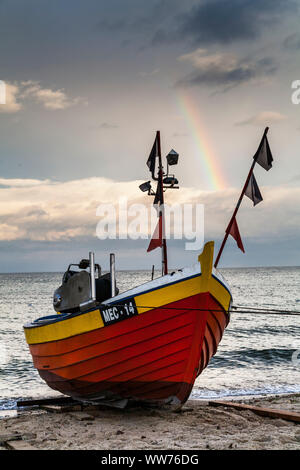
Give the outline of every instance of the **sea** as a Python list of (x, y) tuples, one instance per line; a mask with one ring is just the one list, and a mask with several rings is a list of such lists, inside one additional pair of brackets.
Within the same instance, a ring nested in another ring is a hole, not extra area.
[[(245, 313), (232, 312), (230, 321), (216, 354), (196, 381), (190, 398), (197, 399), (300, 393), (300, 266), (259, 268), (236, 268), (220, 270), (231, 288), (234, 306), (241, 307), (299, 312), (298, 316), (294, 315), (255, 313), (249, 310)], [(53, 292), (61, 283), (62, 273), (19, 273), (15, 274), (0, 274), (0, 411), (0, 417), (16, 409), (17, 399), (57, 396), (57, 392), (53, 391), (43, 382), (34, 368), (23, 331), (23, 324), (39, 317), (53, 314), (52, 300)], [(121, 292), (152, 279), (149, 271), (119, 271), (117, 275), (117, 283)]]

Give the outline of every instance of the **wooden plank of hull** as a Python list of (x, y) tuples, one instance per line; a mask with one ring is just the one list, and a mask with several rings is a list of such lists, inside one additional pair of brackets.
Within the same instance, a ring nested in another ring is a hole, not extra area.
[[(136, 346), (137, 334), (140, 344), (139, 354), (144, 347), (147, 353), (147, 342), (151, 340), (151, 346), (155, 342), (163, 346), (165, 341), (171, 342), (174, 335), (176, 335), (173, 330), (181, 328), (182, 337), (192, 335), (192, 323), (190, 319), (189, 313), (174, 315), (170, 318), (167, 318), (167, 313), (165, 310), (158, 320), (156, 316), (156, 323), (149, 323), (145, 317), (137, 317), (126, 321), (127, 332), (125, 335), (121, 324), (112, 325), (108, 328), (113, 330), (113, 334), (118, 331), (120, 333), (110, 338), (105, 330), (97, 330), (97, 337), (92, 344), (88, 344), (88, 339), (85, 335), (84, 341), (79, 348), (63, 353), (51, 355), (51, 350), (48, 343), (48, 348), (49, 355), (45, 355), (44, 347), (31, 348), (34, 360), (34, 364), (37, 369), (55, 369), (60, 368), (62, 371), (67, 368), (76, 364), (80, 367), (80, 363), (85, 360), (94, 359), (94, 363), (98, 361), (100, 355), (102, 368), (112, 366), (115, 362), (115, 357), (120, 360), (120, 350), (123, 350), (122, 360), (128, 360), (134, 353)], [(78, 338), (74, 338), (74, 344), (77, 344)], [(93, 342), (96, 335), (93, 334)], [(128, 330), (131, 325), (132, 331)], [(165, 335), (170, 336), (165, 339)], [(85, 347), (84, 342), (87, 344)]]
[[(211, 313), (209, 309), (222, 309), (209, 293), (202, 293), (171, 303), (163, 308), (157, 308), (125, 321), (73, 337), (42, 344), (31, 344), (30, 348), (35, 364), (41, 376), (52, 388), (77, 399), (96, 399), (105, 396), (112, 396), (155, 401), (168, 401), (175, 397), (182, 403), (188, 398), (197, 375), (204, 369), (215, 352), (228, 320), (228, 315), (224, 312)], [(192, 308), (204, 308), (208, 307), (208, 311), (190, 310)]]
[(217, 302), (212, 299), (212, 303), (213, 305), (211, 311), (209, 311), (207, 319), (207, 324), (205, 330), (204, 339), (202, 347), (198, 376), (206, 368), (210, 360), (216, 352), (218, 345), (222, 338), (224, 330), (228, 324), (230, 319), (229, 315), (223, 311), (219, 311), (220, 307)]

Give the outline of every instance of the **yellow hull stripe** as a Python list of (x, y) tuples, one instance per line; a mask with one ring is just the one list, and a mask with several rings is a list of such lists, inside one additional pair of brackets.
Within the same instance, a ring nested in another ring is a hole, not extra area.
[[(178, 282), (135, 297), (138, 313), (142, 314), (154, 308), (158, 307), (204, 292), (210, 292), (212, 296), (216, 299), (225, 310), (229, 308), (231, 297), (227, 289), (214, 278), (210, 276), (209, 280), (203, 278), (199, 275), (190, 279)], [(67, 319), (42, 326), (38, 326), (25, 328), (25, 333), (27, 344), (36, 344), (60, 340), (104, 327), (104, 324), (99, 309), (86, 313)]]
[(47, 325), (34, 327), (25, 328), (25, 336), (28, 344), (36, 344), (59, 340), (97, 329), (104, 326), (99, 310), (95, 310), (72, 318), (52, 323)]
[(231, 297), (227, 289), (214, 278), (212, 277), (207, 281), (202, 278), (202, 276), (197, 276), (197, 277), (176, 283), (172, 285), (149, 292), (135, 297), (135, 301), (137, 306), (138, 312), (140, 314), (152, 309), (152, 308), (161, 306), (204, 292), (210, 292), (213, 297), (220, 303), (225, 310), (228, 310), (230, 303)]
[(226, 311), (228, 311), (230, 306), (231, 300), (231, 295), (225, 287), (213, 277), (211, 277), (208, 282), (208, 286), (209, 286), (208, 290), (211, 294), (220, 304)]

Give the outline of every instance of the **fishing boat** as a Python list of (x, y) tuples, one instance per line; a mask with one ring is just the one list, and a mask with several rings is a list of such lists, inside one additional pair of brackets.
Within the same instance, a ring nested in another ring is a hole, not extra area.
[(229, 322), (232, 297), (229, 286), (214, 265), (214, 241), (205, 243), (202, 253), (195, 255), (195, 263), (191, 266), (168, 273), (166, 240), (162, 229), (164, 218), (163, 204), (164, 190), (178, 186), (176, 178), (169, 174), (169, 165), (177, 164), (178, 154), (173, 150), (167, 155), (168, 171), (164, 174), (160, 145), (160, 134), (158, 130), (147, 164), (153, 180), (157, 181), (157, 190), (153, 191), (149, 181), (139, 187), (153, 197), (158, 207), (158, 236), (151, 239), (148, 251), (160, 247), (162, 254), (162, 271), (161, 276), (121, 293), (117, 289), (114, 254), (110, 254), (110, 272), (102, 275), (100, 266), (95, 263), (94, 253), (90, 252), (88, 259), (81, 260), (78, 264), (69, 266), (63, 277), (62, 284), (55, 292), (53, 301), (56, 314), (39, 318), (24, 326), (25, 334), (35, 367), (41, 377), (51, 388), (75, 399), (86, 402), (115, 404), (124, 407), (130, 400), (180, 406), (188, 399), (196, 379), (206, 367), (217, 350), (225, 329)]

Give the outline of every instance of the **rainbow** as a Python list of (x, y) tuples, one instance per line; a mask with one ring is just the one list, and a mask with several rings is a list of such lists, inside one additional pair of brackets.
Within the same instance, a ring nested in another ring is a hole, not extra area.
[(188, 126), (192, 134), (196, 150), (196, 155), (200, 160), (202, 167), (205, 172), (206, 178), (212, 190), (218, 190), (223, 189), (228, 186), (225, 180), (220, 168), (217, 163), (214, 153), (206, 135), (204, 126), (201, 120), (199, 110), (191, 96), (181, 91), (177, 96), (177, 101), (180, 111), (183, 115)]

